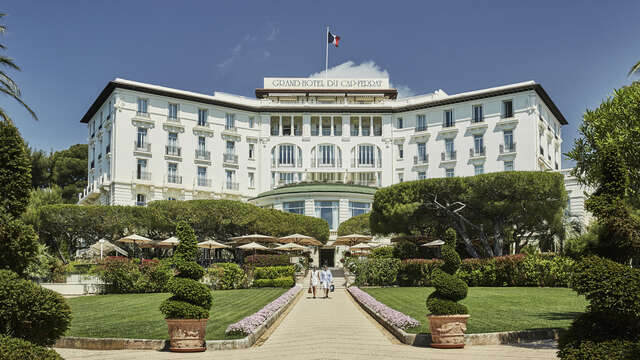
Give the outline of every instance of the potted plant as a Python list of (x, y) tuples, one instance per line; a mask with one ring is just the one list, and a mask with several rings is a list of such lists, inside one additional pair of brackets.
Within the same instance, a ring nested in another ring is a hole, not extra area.
[(206, 350), (205, 343), (206, 326), (209, 315), (209, 310), (212, 304), (212, 295), (210, 290), (205, 284), (198, 282), (204, 276), (204, 269), (194, 261), (197, 254), (196, 238), (193, 230), (186, 222), (182, 221), (176, 225), (176, 235), (180, 241), (172, 259), (176, 274), (167, 282), (167, 288), (173, 295), (163, 302), (160, 307), (161, 312), (165, 315), (170, 338), (170, 352), (197, 352)]
[(468, 287), (464, 281), (457, 277), (456, 273), (460, 266), (461, 260), (455, 249), (456, 241), (456, 232), (450, 228), (445, 232), (445, 242), (442, 247), (442, 255), (444, 262), (442, 267), (434, 270), (432, 281), (435, 291), (429, 295), (426, 302), (427, 308), (432, 313), (428, 315), (432, 340), (431, 346), (438, 348), (463, 348), (467, 321), (469, 317), (467, 307), (457, 302), (467, 297)]

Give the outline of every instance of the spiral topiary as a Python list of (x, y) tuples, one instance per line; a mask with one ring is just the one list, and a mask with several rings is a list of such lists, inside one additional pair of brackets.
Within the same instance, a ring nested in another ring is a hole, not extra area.
[(194, 261), (197, 251), (197, 244), (195, 234), (193, 230), (186, 222), (182, 221), (176, 225), (176, 232), (177, 236), (180, 241), (173, 256), (173, 263), (176, 269), (176, 274), (167, 282), (167, 288), (173, 295), (161, 304), (160, 309), (167, 319), (205, 319), (209, 317), (209, 310), (212, 304), (212, 295), (210, 290), (205, 284), (198, 282), (204, 276), (204, 269)]
[(461, 259), (455, 249), (456, 241), (456, 231), (450, 228), (445, 232), (445, 243), (442, 247), (442, 255), (444, 262), (443, 267), (433, 270), (433, 284), (435, 291), (429, 295), (426, 301), (426, 305), (429, 311), (434, 315), (447, 315), (468, 314), (467, 307), (456, 302), (466, 298), (468, 290), (466, 283), (455, 275), (461, 264)]

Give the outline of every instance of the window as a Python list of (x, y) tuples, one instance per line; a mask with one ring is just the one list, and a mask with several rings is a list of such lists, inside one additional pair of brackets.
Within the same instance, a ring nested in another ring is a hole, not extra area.
[(144, 194), (137, 194), (136, 197), (136, 205), (139, 206), (145, 206), (146, 204), (146, 198)]
[(513, 171), (514, 169), (514, 165), (513, 161), (505, 161), (504, 164), (504, 171)]
[(397, 118), (397, 127), (398, 129), (402, 129), (403, 127), (403, 119), (404, 118), (401, 117)]
[(333, 230), (337, 229), (339, 220), (339, 201), (315, 201), (315, 207), (316, 217), (320, 218), (324, 220), (329, 224), (329, 229)]
[(235, 182), (236, 175), (234, 170), (225, 170), (226, 185), (226, 189), (233, 190), (238, 190), (239, 186), (238, 187), (238, 183)]
[(483, 137), (482, 135), (474, 135), (474, 154), (477, 155), (484, 155), (485, 151), (484, 152)]
[(168, 118), (172, 120), (177, 120), (178, 116), (178, 104), (169, 103), (168, 106)]
[(198, 109), (198, 120), (197, 125), (200, 126), (207, 126), (208, 109)]
[(369, 118), (361, 118), (362, 128), (362, 136), (370, 136), (371, 122), (370, 124), (371, 119)]
[(399, 159), (403, 159), (404, 157), (403, 144), (399, 144), (397, 145), (398, 151), (398, 157)]
[(150, 175), (147, 171), (147, 160), (145, 159), (137, 159), (136, 176), (137, 179), (142, 180), (150, 180)]
[(249, 126), (250, 128), (254, 128), (255, 124), (255, 118), (253, 117), (249, 117)]
[(473, 106), (473, 117), (472, 121), (475, 123), (483, 122), (483, 109), (482, 105), (477, 105)]
[(178, 134), (173, 132), (169, 132), (168, 135), (168, 142), (170, 146), (176, 146), (177, 144), (177, 140)]
[(178, 145), (178, 134), (173, 132), (169, 132), (171, 133), (168, 133), (168, 144), (166, 148), (166, 154), (169, 155), (180, 156), (180, 149)]
[(335, 149), (333, 145), (319, 145), (318, 148), (318, 161), (320, 165), (334, 165), (335, 163)]
[(229, 154), (235, 154), (235, 142), (233, 141), (226, 141), (226, 153)]
[(254, 159), (255, 155), (255, 144), (251, 143), (250, 145), (249, 143), (249, 159)]
[(422, 142), (417, 144), (418, 154), (418, 158), (420, 162), (422, 162), (426, 161), (427, 156), (426, 147), (426, 143)]
[(203, 136), (199, 136), (198, 139), (198, 150), (203, 151), (207, 150), (206, 149), (206, 138)]
[(285, 173), (281, 172), (280, 174), (279, 172), (279, 183), (282, 184), (290, 184), (294, 182), (294, 173)]
[(507, 100), (502, 102), (502, 118), (509, 118), (513, 117), (513, 101), (511, 100)]
[(398, 173), (398, 182), (401, 183), (404, 181), (404, 174), (402, 173)]
[(311, 120), (310, 127), (312, 137), (313, 136), (317, 136), (319, 135), (320, 123), (320, 119), (317, 117), (313, 117), (309, 120)]
[(291, 117), (283, 117), (282, 120), (282, 135), (285, 136), (289, 136), (291, 135), (292, 127), (292, 121)]
[(416, 127), (415, 131), (424, 131), (427, 129), (426, 116), (427, 115), (417, 115), (416, 123)]
[(236, 130), (235, 121), (235, 114), (233, 114), (227, 113), (225, 117), (226, 121), (225, 128), (227, 130)]
[(474, 174), (476, 175), (483, 174), (484, 172), (484, 167), (481, 163), (480, 165), (474, 165)]
[(148, 100), (146, 99), (138, 98), (137, 103), (137, 115), (144, 116), (148, 116), (147, 108), (148, 102)]
[(359, 145), (358, 148), (358, 165), (368, 165), (373, 166), (374, 164), (374, 146), (372, 145)]
[(251, 188), (255, 188), (255, 176), (254, 172), (249, 172), (248, 175), (248, 187)]
[(422, 180), (426, 179), (426, 173), (425, 171), (421, 171), (419, 172), (418, 173), (418, 180)]
[(181, 183), (181, 179), (178, 175), (177, 163), (168, 163), (167, 173), (168, 173), (167, 181), (170, 183), (174, 183), (178, 184)]
[(455, 159), (455, 152), (453, 139), (445, 139), (445, 151), (447, 159), (448, 160)]
[(197, 180), (198, 186), (209, 186), (207, 176), (207, 169), (206, 167), (198, 166), (197, 171)]
[(334, 136), (342, 136), (342, 118), (338, 117), (334, 117), (333, 120), (333, 132)]
[(455, 177), (454, 176), (454, 170), (453, 168), (450, 168), (446, 169), (446, 177), (449, 178)]
[(370, 203), (362, 202), (349, 201), (349, 209), (352, 217), (367, 213), (369, 212), (371, 208), (371, 204)]
[(513, 131), (511, 130), (505, 130), (503, 134), (505, 151), (510, 152), (515, 151), (514, 147), (513, 136)]
[(331, 118), (329, 117), (323, 117), (322, 120), (322, 136), (330, 136), (331, 134)]
[(292, 166), (295, 164), (294, 153), (295, 149), (294, 145), (280, 145), (279, 148), (278, 164), (281, 165), (288, 165)]
[(147, 130), (146, 128), (138, 128), (137, 135), (137, 139), (136, 146), (137, 148), (141, 148), (145, 147), (146, 144)]
[(295, 201), (291, 202), (283, 202), (283, 211), (296, 214), (304, 215), (305, 213), (305, 202), (303, 201)]
[(359, 118), (351, 118), (350, 125), (350, 135), (353, 136), (358, 136), (359, 132)]
[(443, 127), (452, 127), (454, 126), (453, 111), (454, 110), (445, 110), (444, 113), (444, 120)]

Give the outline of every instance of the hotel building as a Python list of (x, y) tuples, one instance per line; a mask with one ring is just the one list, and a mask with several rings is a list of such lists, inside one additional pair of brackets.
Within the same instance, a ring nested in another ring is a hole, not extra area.
[(89, 161), (88, 186), (78, 199), (83, 204), (144, 205), (151, 201), (170, 199), (181, 200), (227, 198), (248, 201), (257, 205), (323, 218), (329, 223), (333, 237), (339, 224), (352, 216), (369, 211), (375, 189), (410, 180), (471, 175), (501, 171), (524, 170), (561, 170), (562, 127), (567, 121), (540, 84), (531, 81), (450, 95), (441, 90), (424, 95), (398, 99), (397, 90), (390, 87), (388, 79), (265, 78), (263, 87), (255, 90), (255, 99), (218, 92), (208, 95), (120, 79), (110, 80), (80, 121), (88, 126)]

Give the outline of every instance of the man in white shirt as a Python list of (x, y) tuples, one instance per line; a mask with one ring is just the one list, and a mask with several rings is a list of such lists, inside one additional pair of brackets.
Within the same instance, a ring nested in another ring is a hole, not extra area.
[(322, 286), (325, 292), (325, 298), (328, 298), (328, 296), (330, 289), (331, 284), (333, 280), (333, 277), (331, 271), (327, 268), (326, 264), (324, 267), (323, 265), (323, 271), (321, 271), (320, 278), (321, 278)]

